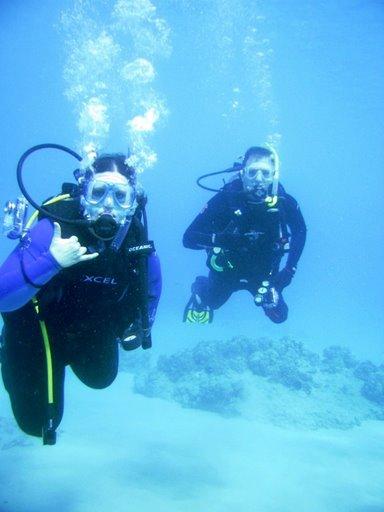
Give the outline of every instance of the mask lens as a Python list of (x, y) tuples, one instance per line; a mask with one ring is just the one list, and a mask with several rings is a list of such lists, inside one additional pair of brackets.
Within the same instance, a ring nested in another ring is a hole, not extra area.
[(102, 182), (94, 181), (94, 182), (90, 184), (88, 191), (88, 200), (93, 204), (97, 204), (101, 202), (105, 197), (108, 191), (108, 186), (106, 183)]
[(130, 187), (126, 186), (118, 185), (120, 186), (115, 186), (114, 191), (114, 198), (117, 203), (122, 207), (127, 207), (131, 205), (132, 203), (131, 197), (132, 195), (132, 191)]
[(92, 204), (96, 205), (104, 201), (108, 194), (112, 194), (114, 202), (121, 207), (126, 208), (132, 206), (134, 199), (134, 192), (131, 186), (127, 185), (123, 185), (109, 184), (105, 182), (101, 181), (92, 181), (89, 185), (86, 197), (88, 201)]
[(273, 178), (273, 171), (271, 170), (255, 167), (250, 167), (245, 169), (245, 173), (247, 178), (253, 180), (255, 180), (260, 174), (261, 173), (262, 178), (268, 180)]
[(248, 178), (252, 179), (253, 177), (254, 179), (257, 173), (257, 170), (252, 168), (247, 170), (247, 174)]
[(264, 178), (267, 179), (271, 179), (273, 175), (273, 172), (268, 170), (263, 170), (262, 173)]

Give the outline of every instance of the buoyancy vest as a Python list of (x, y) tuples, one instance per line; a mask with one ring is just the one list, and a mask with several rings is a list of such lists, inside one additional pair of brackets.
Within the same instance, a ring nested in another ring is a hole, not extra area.
[[(108, 325), (118, 333), (127, 323), (127, 318), (134, 318), (140, 305), (141, 284), (138, 269), (138, 258), (129, 252), (129, 248), (142, 243), (142, 227), (139, 219), (134, 217), (126, 238), (118, 252), (112, 251), (108, 242), (101, 249), (99, 240), (93, 236), (87, 227), (60, 223), (63, 239), (74, 235), (78, 237), (80, 244), (87, 247), (89, 252), (99, 252), (99, 256), (93, 260), (83, 262), (62, 270), (46, 284), (38, 290), (36, 296), (38, 300), (41, 314), (47, 324), (50, 334), (54, 335), (64, 331), (74, 331), (89, 330), (89, 326)], [(69, 198), (44, 207), (63, 218), (74, 219), (81, 218), (79, 200), (75, 198)], [(5, 315), (4, 322), (16, 325), (35, 323), (35, 316), (30, 301), (24, 307)]]
[(272, 206), (264, 202), (251, 202), (239, 188), (239, 183), (233, 182), (224, 187), (222, 192), (226, 207), (226, 225), (222, 232), (244, 234), (254, 232), (256, 239), (252, 245), (234, 250), (224, 250), (218, 247), (209, 250), (207, 262), (209, 268), (218, 272), (226, 271), (252, 274), (253, 270), (266, 274), (274, 271), (284, 253), (288, 248), (288, 231), (285, 216), (284, 203), (285, 199), (284, 189), (280, 188), (277, 202)]

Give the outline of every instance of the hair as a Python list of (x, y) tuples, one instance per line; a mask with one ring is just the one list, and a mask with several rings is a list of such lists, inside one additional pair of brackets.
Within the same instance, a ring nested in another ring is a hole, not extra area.
[(255, 157), (258, 159), (267, 158), (271, 158), (274, 163), (275, 158), (272, 152), (272, 151), (266, 148), (262, 147), (254, 146), (255, 147), (250, 147), (246, 152), (243, 158), (242, 165), (244, 166), (250, 157)]
[(127, 178), (130, 183), (134, 185), (136, 181), (136, 173), (134, 168), (126, 163), (126, 155), (119, 153), (112, 153), (110, 154), (103, 154), (97, 157), (92, 164), (92, 168), (95, 174), (102, 173), (110, 171), (115, 166), (118, 172)]

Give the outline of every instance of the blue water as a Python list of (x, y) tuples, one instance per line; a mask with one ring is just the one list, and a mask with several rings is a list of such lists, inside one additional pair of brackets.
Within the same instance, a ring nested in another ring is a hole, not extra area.
[[(351, 350), (359, 360), (369, 359), (380, 365), (384, 356), (383, 251), (384, 84), (384, 7), (382, 1), (248, 0), (171, 0), (87, 1), (62, 0), (44, 5), (36, 0), (2, 0), (0, 16), (1, 109), (0, 142), (3, 163), (0, 175), (0, 203), (17, 194), (15, 171), (18, 158), (30, 145), (54, 141), (80, 150), (84, 140), (97, 140), (105, 151), (124, 151), (135, 142), (158, 157), (154, 166), (146, 167), (140, 178), (149, 196), (148, 212), (151, 236), (155, 241), (163, 266), (164, 290), (154, 331), (155, 355), (187, 349), (202, 340), (226, 340), (239, 335), (278, 339), (289, 335), (317, 354), (330, 345), (341, 345)], [(267, 140), (274, 142), (282, 162), (281, 179), (286, 189), (299, 201), (308, 226), (308, 240), (294, 281), (285, 294), (290, 310), (288, 322), (273, 326), (254, 306), (246, 292), (237, 294), (217, 312), (214, 324), (205, 328), (181, 324), (182, 311), (195, 275), (206, 272), (204, 253), (183, 249), (181, 241), (184, 230), (211, 195), (195, 186), (195, 179), (201, 174), (230, 166), (250, 145), (263, 145)], [(39, 201), (57, 192), (62, 181), (68, 181), (75, 164), (67, 157), (49, 152), (37, 156), (27, 167), (26, 183)], [(78, 127), (82, 105), (88, 95), (99, 91), (91, 77), (99, 73), (96, 80), (104, 80), (111, 94), (103, 99), (109, 110), (109, 127), (92, 139), (88, 125)], [(149, 102), (158, 108), (159, 120), (139, 140), (126, 130), (126, 122), (144, 111)], [(148, 84), (121, 78), (125, 63), (143, 56), (154, 65), (155, 77)], [(104, 31), (118, 47), (109, 67), (109, 47), (96, 45), (94, 59), (86, 57), (79, 44), (96, 37)], [(142, 13), (120, 28), (110, 14), (117, 5)], [(85, 91), (69, 98), (68, 69)], [(2, 261), (14, 245), (4, 237), (0, 244), (0, 256)], [(75, 22), (76, 13), (78, 26), (62, 24), (63, 11)], [(356, 510), (384, 510), (384, 500), (378, 508)], [(145, 39), (149, 34), (157, 38), (155, 42)]]

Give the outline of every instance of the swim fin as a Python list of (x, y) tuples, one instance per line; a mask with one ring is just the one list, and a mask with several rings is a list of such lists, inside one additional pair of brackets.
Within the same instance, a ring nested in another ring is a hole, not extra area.
[(183, 322), (189, 323), (206, 324), (211, 323), (213, 319), (213, 310), (208, 306), (202, 306), (201, 301), (198, 300), (197, 295), (193, 293), (185, 308), (183, 318)]

